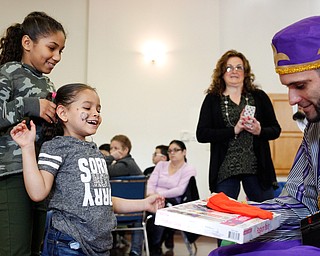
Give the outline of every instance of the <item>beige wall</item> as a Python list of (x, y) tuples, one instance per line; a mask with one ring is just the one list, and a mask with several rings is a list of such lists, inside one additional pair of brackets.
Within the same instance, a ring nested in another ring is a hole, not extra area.
[[(267, 93), (286, 93), (286, 88), (280, 85), (277, 76), (274, 72), (272, 54), (270, 43), (273, 34), (283, 27), (301, 18), (317, 14), (320, 6), (319, 0), (245, 0), (241, 1), (229, 0), (74, 0), (63, 1), (31, 0), (26, 1), (16, 0), (1, 0), (1, 8), (0, 27), (1, 31), (14, 22), (21, 22), (24, 16), (34, 10), (43, 10), (62, 22), (68, 33), (68, 38), (62, 61), (49, 76), (57, 86), (71, 82), (88, 82), (97, 88), (103, 104), (102, 114), (104, 121), (98, 133), (93, 138), (98, 145), (110, 140), (113, 135), (120, 133), (128, 135), (133, 143), (133, 156), (143, 170), (151, 164), (151, 153), (157, 144), (168, 143), (173, 139), (180, 139), (181, 132), (186, 131), (193, 137), (195, 131), (199, 110), (216, 61), (225, 51), (232, 48), (243, 52), (250, 61), (258, 82)], [(198, 169), (198, 184), (201, 196), (205, 197), (209, 194), (207, 181), (208, 173), (208, 145), (199, 144), (195, 141), (186, 142), (188, 150), (188, 162)], [(161, 40), (168, 48), (166, 63), (161, 67), (144, 62), (141, 52), (142, 44), (151, 39)]]

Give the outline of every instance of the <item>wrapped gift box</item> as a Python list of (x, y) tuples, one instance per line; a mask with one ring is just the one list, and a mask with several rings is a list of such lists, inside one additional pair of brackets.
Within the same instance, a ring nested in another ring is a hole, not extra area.
[(170, 207), (159, 209), (156, 214), (155, 224), (171, 228), (198, 234), (201, 235), (227, 240), (242, 244), (279, 227), (280, 225), (280, 214), (273, 213), (273, 220), (265, 220), (258, 218), (254, 218), (243, 216), (236, 214), (223, 213), (209, 209), (206, 205), (206, 200), (197, 200), (195, 201), (186, 203)]

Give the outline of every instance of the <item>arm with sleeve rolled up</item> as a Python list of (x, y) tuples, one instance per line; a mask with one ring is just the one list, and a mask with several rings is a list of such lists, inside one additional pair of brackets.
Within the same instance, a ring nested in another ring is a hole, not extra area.
[(0, 129), (5, 129), (14, 125), (20, 122), (27, 117), (39, 117), (43, 119), (48, 122), (55, 121), (55, 109), (56, 105), (52, 102), (46, 99), (39, 99), (39, 97), (30, 97), (28, 92), (32, 90), (32, 88), (26, 86), (24, 89), (25, 91), (18, 90), (15, 86), (13, 80), (15, 78), (5, 75), (1, 69), (0, 76)]
[(39, 112), (40, 106), (38, 98), (30, 97), (21, 97), (13, 95), (11, 82), (6, 76), (0, 75), (0, 107), (0, 129), (4, 129), (12, 126), (22, 121), (25, 117), (32, 116), (39, 116)]

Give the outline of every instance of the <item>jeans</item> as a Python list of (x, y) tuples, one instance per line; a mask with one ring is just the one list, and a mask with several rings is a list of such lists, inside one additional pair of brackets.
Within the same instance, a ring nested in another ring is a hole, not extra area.
[(257, 175), (239, 175), (227, 179), (217, 184), (215, 192), (219, 193), (220, 192), (224, 192), (228, 196), (232, 198), (237, 200), (240, 192), (240, 181), (242, 181), (243, 189), (247, 196), (250, 201), (261, 202), (270, 199), (274, 199), (274, 190), (271, 184), (269, 188), (265, 189), (261, 187)]
[[(131, 238), (131, 250), (129, 251), (136, 253), (138, 255), (142, 255), (142, 248), (144, 239), (144, 235), (142, 230), (134, 230), (136, 231), (132, 231)], [(140, 223), (136, 223), (132, 225), (135, 227), (140, 227), (143, 225)]]
[(64, 233), (63, 233), (56, 229), (51, 226), (50, 228), (49, 226), (48, 232), (46, 235), (46, 250), (44, 251), (43, 252), (42, 256), (86, 256), (86, 255), (82, 250), (79, 243), (74, 239), (70, 236)]

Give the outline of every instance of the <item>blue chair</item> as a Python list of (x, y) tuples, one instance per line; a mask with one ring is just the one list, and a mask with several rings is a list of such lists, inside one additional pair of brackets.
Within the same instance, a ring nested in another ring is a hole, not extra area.
[[(145, 198), (147, 178), (143, 175), (139, 175), (137, 176), (126, 176), (112, 177), (110, 180), (111, 188), (111, 192), (112, 196), (124, 198), (129, 199), (141, 199)], [(117, 228), (113, 231), (127, 231), (142, 230), (144, 235), (144, 240), (146, 255), (149, 256), (149, 249), (147, 235), (145, 217), (145, 212), (131, 212), (133, 213), (116, 214), (117, 222)], [(140, 227), (134, 225), (138, 223), (141, 224)]]
[(278, 186), (280, 186), (275, 190), (274, 191), (274, 197), (278, 197), (281, 193), (283, 188), (284, 188), (286, 182), (278, 182)]

